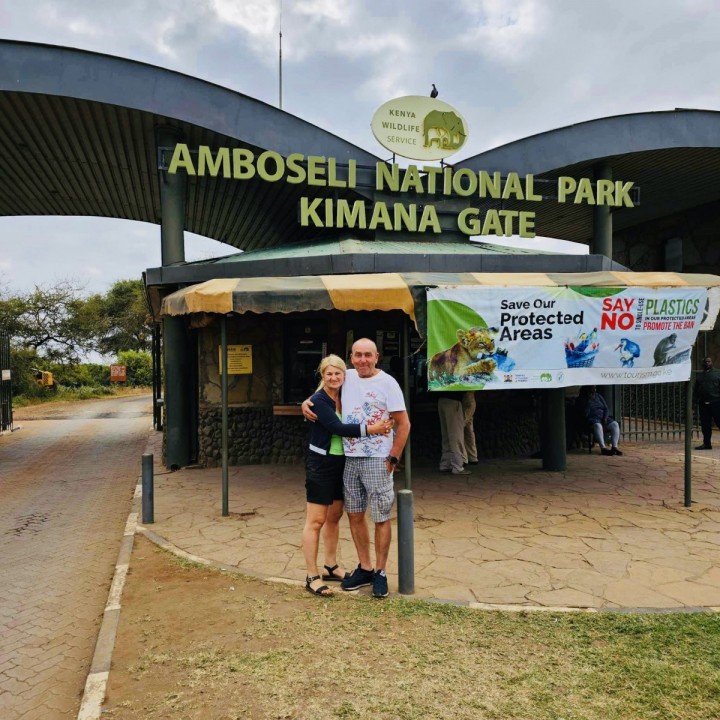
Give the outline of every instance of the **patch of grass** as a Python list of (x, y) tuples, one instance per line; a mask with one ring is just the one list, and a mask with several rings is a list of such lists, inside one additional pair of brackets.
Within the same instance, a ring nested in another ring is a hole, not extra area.
[(188, 570), (209, 570), (215, 572), (220, 572), (216, 569), (209, 565), (177, 555), (167, 550), (162, 550), (162, 552), (166, 552), (169, 556), (173, 564), (181, 568)]
[[(147, 698), (123, 709), (122, 720), (150, 717), (179, 717), (195, 720), (225, 720), (229, 718), (363, 718), (402, 720), (703, 720), (720, 717), (720, 614), (700, 613), (636, 614), (503, 613), (397, 598), (383, 600), (343, 595), (321, 602), (296, 588), (278, 587), (247, 578), (233, 577), (234, 593), (205, 568), (176, 570), (183, 592), (166, 600), (164, 613), (158, 610), (157, 623), (171, 613), (168, 635), (159, 631), (131, 668), (130, 696)], [(218, 602), (196, 611), (194, 599), (217, 593)], [(194, 641), (186, 640), (184, 628), (198, 630)], [(137, 615), (142, 619), (154, 606), (148, 603)], [(139, 582), (141, 571), (137, 566), (129, 582)], [(143, 625), (127, 623), (137, 635)]]
[(13, 407), (19, 408), (49, 403), (80, 401), (115, 396), (129, 396), (148, 393), (152, 389), (143, 387), (127, 388), (111, 386), (82, 386), (75, 388), (59, 386), (56, 390), (48, 389), (41, 389), (40, 394), (27, 395), (21, 394), (13, 397)]
[[(231, 693), (237, 683), (251, 693), (262, 693), (268, 717), (281, 717), (281, 708), (297, 706), (299, 691), (306, 698), (305, 713), (293, 717), (325, 716), (344, 718), (491, 718), (499, 720), (522, 718), (621, 720), (647, 718), (702, 720), (720, 715), (720, 617), (702, 614), (652, 615), (512, 615), (402, 600), (383, 603), (363, 598), (337, 603), (330, 613), (308, 612), (292, 619), (267, 621), (262, 603), (255, 606), (254, 629), (265, 639), (268, 649), (249, 653), (210, 647), (190, 654), (147, 653), (137, 671), (148, 672), (150, 664), (165, 667), (173, 663), (186, 674), (186, 685), (205, 687), (205, 692)], [(340, 695), (333, 694), (321, 701), (317, 699), (333, 687)], [(335, 620), (332, 637), (327, 634), (328, 622)]]

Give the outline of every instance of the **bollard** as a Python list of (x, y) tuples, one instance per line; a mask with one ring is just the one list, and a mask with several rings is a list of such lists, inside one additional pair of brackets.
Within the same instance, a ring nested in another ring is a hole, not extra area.
[(414, 541), (413, 494), (411, 490), (404, 489), (398, 491), (397, 497), (398, 515), (397, 519), (398, 531), (398, 565), (399, 593), (404, 594), (413, 594), (415, 590), (414, 567)]
[(150, 524), (154, 523), (154, 486), (153, 463), (153, 454), (142, 454), (142, 524)]

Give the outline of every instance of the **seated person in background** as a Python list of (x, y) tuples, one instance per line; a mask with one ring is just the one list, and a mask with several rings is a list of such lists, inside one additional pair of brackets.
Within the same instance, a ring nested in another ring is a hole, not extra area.
[[(596, 386), (582, 386), (578, 400), (578, 407), (587, 422), (591, 425), (595, 438), (599, 444), (603, 455), (620, 455), (624, 454), (618, 449), (618, 444), (620, 432), (618, 423), (610, 416), (608, 407), (603, 396), (597, 393)], [(611, 439), (611, 448), (607, 448), (605, 442), (605, 431), (610, 431)]]

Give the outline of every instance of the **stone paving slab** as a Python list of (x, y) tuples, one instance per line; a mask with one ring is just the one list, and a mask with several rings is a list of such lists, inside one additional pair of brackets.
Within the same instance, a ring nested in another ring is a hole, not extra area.
[[(567, 471), (560, 473), (543, 472), (537, 460), (481, 461), (469, 477), (458, 478), (423, 467), (413, 470), (416, 596), (499, 606), (594, 608), (710, 608), (720, 606), (720, 452), (693, 454), (693, 506), (683, 507), (684, 445), (677, 443), (624, 445), (624, 457), (608, 457), (583, 452), (569, 453)], [(221, 469), (185, 469), (169, 474), (158, 465), (160, 446), (156, 449), (155, 524), (148, 528), (188, 553), (259, 576), (299, 580), (305, 576), (300, 540), (305, 511), (304, 468), (296, 466), (253, 465), (229, 469), (229, 517), (221, 517)], [(347, 521), (341, 521), (339, 560), (349, 570), (357, 563)], [(397, 590), (396, 516), (393, 520), (393, 540), (388, 571), (391, 591)], [(396, 489), (404, 488), (404, 477), (398, 475)]]

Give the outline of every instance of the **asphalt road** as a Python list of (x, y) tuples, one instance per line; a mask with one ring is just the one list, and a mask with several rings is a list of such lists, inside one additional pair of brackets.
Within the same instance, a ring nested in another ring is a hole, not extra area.
[(52, 404), (23, 409), (15, 413), (16, 432), (0, 436), (0, 716), (1, 720), (76, 718), (140, 468), (140, 459), (152, 428), (151, 401), (149, 395), (72, 403)]

